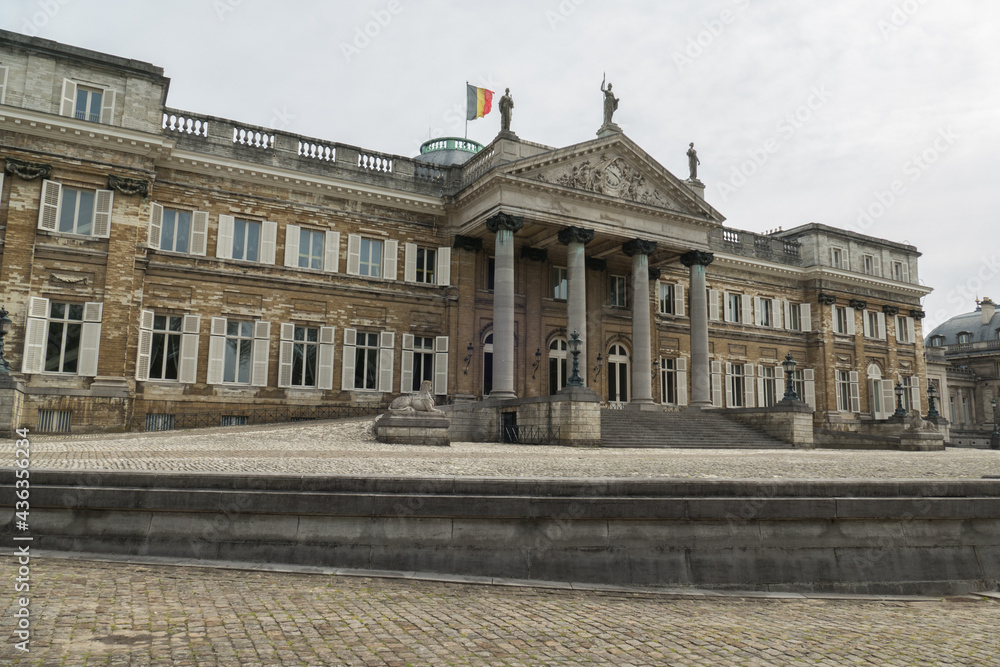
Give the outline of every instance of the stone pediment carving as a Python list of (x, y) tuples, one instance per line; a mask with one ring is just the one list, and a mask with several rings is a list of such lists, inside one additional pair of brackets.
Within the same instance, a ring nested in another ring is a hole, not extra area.
[(581, 161), (557, 166), (544, 172), (529, 175), (529, 178), (570, 188), (584, 190), (637, 203), (665, 208), (678, 209), (682, 207), (661, 188), (629, 159), (613, 152), (597, 153)]

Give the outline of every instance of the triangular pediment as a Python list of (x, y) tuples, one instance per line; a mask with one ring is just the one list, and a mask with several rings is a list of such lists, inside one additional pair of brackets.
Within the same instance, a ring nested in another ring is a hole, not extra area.
[(609, 137), (548, 152), (501, 166), (499, 170), (526, 180), (547, 183), (557, 187), (587, 192), (627, 202), (671, 211), (675, 213), (708, 219), (720, 224), (725, 218), (681, 181), (624, 135)]

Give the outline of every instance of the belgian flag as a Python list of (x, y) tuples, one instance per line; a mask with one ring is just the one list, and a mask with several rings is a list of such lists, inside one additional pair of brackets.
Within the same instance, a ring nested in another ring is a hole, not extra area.
[(491, 111), (492, 105), (493, 91), (467, 84), (467, 120), (473, 120), (483, 117)]

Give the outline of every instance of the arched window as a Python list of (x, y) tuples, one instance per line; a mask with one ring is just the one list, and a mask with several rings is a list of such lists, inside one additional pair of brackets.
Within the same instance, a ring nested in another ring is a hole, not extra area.
[(873, 363), (867, 367), (868, 394), (870, 413), (874, 419), (879, 420), (888, 418), (892, 411), (890, 407), (892, 402), (892, 384), (889, 380), (889, 398), (887, 403), (886, 389), (883, 381), (880, 367), (877, 364)]
[(550, 394), (555, 394), (566, 386), (567, 376), (567, 340), (560, 338), (556, 338), (550, 343), (549, 350), (549, 390)]
[(629, 355), (623, 344), (612, 344), (609, 349), (607, 358), (608, 368), (608, 399), (611, 404), (620, 406), (628, 402), (629, 370)]

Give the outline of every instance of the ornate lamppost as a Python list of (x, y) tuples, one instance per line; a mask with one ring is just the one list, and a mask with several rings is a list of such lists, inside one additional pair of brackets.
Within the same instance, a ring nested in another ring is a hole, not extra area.
[(465, 364), (464, 374), (468, 375), (468, 368), (472, 358), (475, 349), (472, 343), (470, 342), (467, 347), (467, 355), (463, 360)]
[(4, 338), (10, 331), (12, 322), (7, 311), (4, 306), (0, 306), (0, 375), (10, 375), (10, 366), (8, 362), (4, 357)]
[(934, 384), (930, 384), (927, 391), (928, 400), (929, 406), (927, 416), (928, 419), (935, 419), (941, 417), (936, 407), (937, 390)]
[(781, 363), (784, 370), (786, 388), (783, 400), (792, 401), (796, 401), (800, 399), (794, 389), (794, 370), (797, 364), (793, 358), (791, 352), (787, 352), (785, 359)]
[(1000, 449), (1000, 430), (998, 430), (997, 401), (995, 396), (991, 399), (991, 403), (993, 412), (993, 430), (991, 436), (991, 441), (990, 448), (996, 450)]
[(540, 365), (541, 356), (540, 348), (537, 348), (535, 355), (535, 360), (532, 366), (532, 379), (535, 379), (537, 371)]
[(572, 356), (572, 369), (571, 374), (567, 381), (567, 386), (580, 387), (584, 385), (583, 380), (579, 372), (579, 357), (582, 345), (582, 341), (578, 332), (574, 330), (569, 337), (568, 345)]
[(893, 414), (893, 417), (905, 418), (907, 413), (902, 404), (902, 399), (904, 391), (904, 388), (900, 382), (897, 382), (894, 388), (894, 392), (896, 397), (897, 407)]

